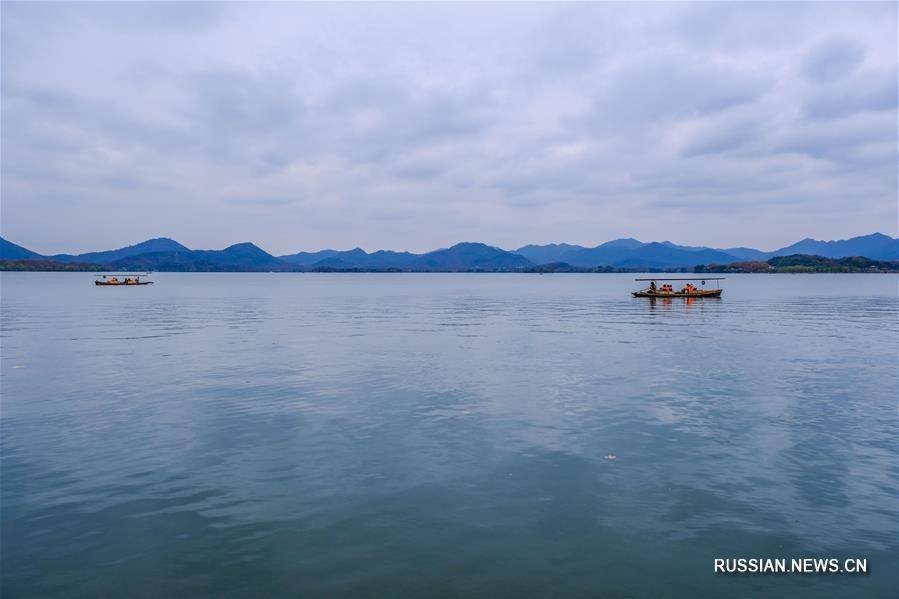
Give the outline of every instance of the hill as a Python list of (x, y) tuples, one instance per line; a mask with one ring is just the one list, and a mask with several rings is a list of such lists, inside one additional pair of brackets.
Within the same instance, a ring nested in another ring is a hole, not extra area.
[(690, 267), (699, 264), (736, 262), (736, 257), (720, 251), (701, 247), (697, 248), (677, 246), (668, 242), (643, 243), (632, 239), (612, 241), (593, 248), (587, 248), (571, 251), (562, 255), (559, 261), (580, 267), (610, 266), (621, 268), (638, 268), (659, 269), (683, 267)]
[(309, 266), (317, 263), (323, 260), (346, 253), (344, 252), (331, 249), (326, 249), (315, 252), (301, 252), (294, 254), (279, 256), (278, 258), (283, 261), (300, 266)]
[(0, 260), (8, 261), (23, 260), (38, 260), (45, 259), (45, 257), (37, 253), (20, 246), (0, 237)]
[[(0, 261), (41, 260), (77, 264), (100, 264), (112, 269), (126, 270), (221, 271), (396, 271), (522, 271), (543, 265), (555, 272), (569, 271), (594, 272), (612, 270), (682, 270), (710, 264), (763, 263), (770, 258), (795, 254), (819, 256), (836, 259), (861, 256), (877, 261), (899, 260), (899, 240), (879, 233), (837, 241), (804, 240), (772, 252), (740, 247), (722, 250), (703, 246), (685, 246), (666, 241), (645, 243), (632, 238), (616, 239), (591, 248), (570, 244), (527, 245), (510, 252), (488, 244), (468, 242), (422, 254), (384, 250), (369, 253), (360, 248), (344, 251), (329, 249), (316, 252), (305, 252), (275, 257), (251, 243), (236, 244), (222, 250), (193, 250), (169, 238), (156, 238), (118, 249), (73, 255), (44, 256), (0, 237)], [(17, 270), (28, 265), (17, 264)]]
[(548, 264), (556, 262), (565, 254), (572, 251), (587, 249), (581, 246), (563, 243), (559, 244), (553, 244), (544, 245), (527, 245), (514, 250), (514, 253), (523, 256), (535, 264)]
[(741, 247), (737, 247), (735, 248), (728, 248), (720, 251), (722, 251), (727, 254), (735, 257), (741, 260), (755, 261), (767, 259), (772, 254), (751, 248)]
[(111, 269), (120, 270), (181, 271), (197, 272), (204, 271), (234, 271), (241, 272), (298, 270), (295, 266), (278, 259), (250, 243), (240, 243), (221, 250), (194, 250), (151, 252), (118, 259), (107, 263)]
[[(621, 268), (680, 268), (712, 263), (723, 264), (741, 261), (763, 261), (776, 256), (796, 254), (820, 255), (833, 258), (864, 256), (877, 260), (899, 260), (899, 240), (880, 233), (837, 241), (823, 241), (807, 239), (774, 251), (768, 252), (746, 247), (720, 249), (702, 246), (681, 246), (668, 241), (645, 243), (632, 238), (614, 240), (592, 248), (562, 244), (552, 244), (544, 246), (525, 246), (515, 251), (530, 256), (549, 257), (551, 262), (563, 262), (582, 268), (609, 266)], [(574, 249), (559, 251), (564, 246)]]
[(371, 270), (405, 269), (418, 255), (407, 252), (397, 252), (385, 250), (380, 250), (370, 254), (359, 248), (343, 252), (337, 252), (309, 266), (314, 269), (323, 269), (350, 270), (354, 269)]
[(86, 253), (77, 255), (62, 254), (50, 257), (50, 259), (66, 262), (84, 262), (106, 264), (132, 256), (156, 252), (179, 251), (190, 251), (184, 246), (169, 238), (155, 238), (137, 244), (113, 250)]
[(464, 242), (445, 249), (436, 250), (417, 257), (409, 263), (409, 269), (426, 271), (433, 270), (459, 271), (472, 270), (513, 270), (522, 269), (533, 266), (532, 262), (523, 256), (481, 243)]
[(847, 240), (829, 241), (821, 241), (808, 238), (794, 244), (771, 253), (771, 256), (797, 255), (814, 255), (831, 258), (839, 258), (855, 256), (864, 256), (876, 260), (899, 260), (899, 241), (881, 233), (875, 233), (870, 235), (855, 237)]

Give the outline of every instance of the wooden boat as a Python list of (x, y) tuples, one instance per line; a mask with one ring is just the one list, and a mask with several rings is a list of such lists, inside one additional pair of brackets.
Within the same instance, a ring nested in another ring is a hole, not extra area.
[[(635, 297), (662, 298), (693, 298), (720, 297), (723, 291), (718, 285), (718, 282), (724, 278), (660, 278), (652, 278), (634, 279), (637, 281), (650, 281), (651, 284), (649, 288), (631, 293)], [(657, 286), (655, 281), (699, 281), (702, 286), (706, 285), (706, 281), (716, 281), (716, 289), (697, 288), (691, 285), (677, 291), (673, 289), (669, 290), (664, 289), (664, 286)]]
[(124, 286), (147, 285), (153, 284), (153, 281), (141, 281), (141, 277), (146, 275), (97, 275), (98, 278), (95, 281), (95, 285), (100, 286)]
[(706, 290), (702, 289), (694, 292), (657, 292), (639, 291), (631, 293), (635, 297), (667, 298), (674, 297), (683, 297), (687, 298), (694, 297), (720, 297), (723, 291), (722, 289)]

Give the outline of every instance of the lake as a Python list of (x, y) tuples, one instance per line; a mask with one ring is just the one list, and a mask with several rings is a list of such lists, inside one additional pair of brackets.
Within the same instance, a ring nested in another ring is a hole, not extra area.
[[(635, 274), (153, 274), (153, 286), (96, 288), (90, 273), (2, 273), (2, 443), (0, 447), (2, 596), (329, 596), (425, 597), (896, 596), (899, 546), (897, 423), (897, 277), (893, 275), (725, 275), (723, 299), (667, 302), (631, 298)], [(812, 557), (866, 558), (869, 574), (715, 574), (714, 558)]]

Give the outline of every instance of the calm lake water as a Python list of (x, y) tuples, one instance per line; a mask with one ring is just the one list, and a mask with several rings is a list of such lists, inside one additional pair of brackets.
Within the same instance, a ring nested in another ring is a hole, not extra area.
[[(893, 275), (730, 275), (721, 300), (654, 302), (629, 297), (636, 284), (631, 275), (355, 274), (156, 274), (154, 286), (98, 289), (84, 273), (3, 273), (2, 278), (2, 454), (2, 589), (3, 596), (334, 596), (423, 597), (894, 596), (898, 595), (897, 430), (897, 277)], [(714, 557), (867, 557), (866, 575), (725, 575), (713, 573)]]

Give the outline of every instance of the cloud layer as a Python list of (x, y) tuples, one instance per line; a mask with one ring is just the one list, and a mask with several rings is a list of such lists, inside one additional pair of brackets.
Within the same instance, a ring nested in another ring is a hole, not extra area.
[(104, 249), (163, 234), (195, 247), (219, 247), (251, 238), (276, 254), (326, 247), (421, 250), (472, 239), (506, 247), (560, 241), (593, 245), (619, 235), (721, 246), (780, 247), (801, 237), (842, 238), (877, 230), (897, 234), (897, 9), (895, 3), (559, 4), (4, 3), (2, 7), (2, 234), (44, 253)]

